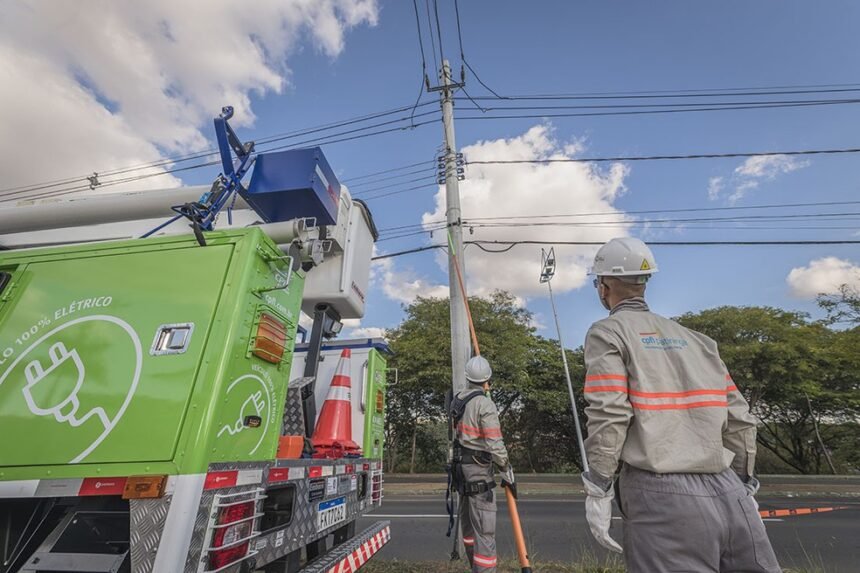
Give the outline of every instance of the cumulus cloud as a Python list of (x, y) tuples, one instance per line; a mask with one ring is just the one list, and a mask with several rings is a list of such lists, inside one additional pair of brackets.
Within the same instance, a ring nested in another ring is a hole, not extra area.
[(860, 266), (850, 261), (833, 257), (825, 257), (813, 260), (806, 266), (798, 267), (791, 270), (786, 279), (793, 295), (802, 298), (813, 298), (820, 294), (836, 294), (842, 285), (847, 285), (854, 288), (860, 288)]
[(771, 156), (755, 156), (747, 158), (742, 164), (735, 168), (730, 177), (717, 176), (709, 179), (708, 190), (708, 198), (713, 201), (725, 197), (729, 204), (734, 204), (760, 185), (764, 181), (772, 181), (781, 175), (790, 173), (808, 166), (809, 162), (792, 156), (782, 155), (773, 155)]
[(413, 270), (408, 268), (398, 269), (392, 259), (382, 259), (375, 262), (372, 268), (372, 286), (381, 287), (385, 295), (390, 299), (407, 305), (419, 297), (429, 297), (444, 298), (448, 296), (448, 286), (444, 284), (437, 284), (419, 275)]
[[(499, 241), (533, 240), (558, 242), (569, 241), (605, 241), (616, 236), (624, 236), (630, 220), (612, 204), (626, 190), (624, 182), (629, 170), (620, 163), (601, 168), (591, 164), (569, 163), (470, 165), (466, 179), (460, 184), (462, 215), (465, 221), (464, 238), (468, 240)], [(487, 295), (498, 289), (510, 291), (521, 300), (530, 296), (545, 294), (545, 287), (539, 284), (541, 245), (520, 245), (501, 253), (488, 253), (469, 245), (466, 251), (466, 274), (470, 294)], [(463, 154), (469, 161), (557, 159), (574, 157), (583, 151), (581, 141), (564, 142), (556, 139), (549, 125), (538, 125), (515, 137), (477, 142), (462, 149)], [(397, 269), (393, 261), (387, 260), (379, 267), (380, 281), (386, 294), (395, 300), (407, 302), (418, 296), (447, 296), (447, 287)], [(596, 247), (559, 245), (556, 249), (558, 265), (554, 288), (561, 293), (584, 285)], [(435, 210), (423, 214), (422, 221), (426, 229), (445, 217), (445, 189), (440, 187), (435, 198)], [(521, 227), (508, 225), (509, 221), (494, 218), (540, 216), (540, 226)], [(440, 270), (447, 273), (447, 255), (440, 250), (437, 260)], [(569, 218), (562, 215), (600, 212), (599, 216)], [(588, 224), (608, 219), (622, 223), (613, 226)], [(446, 239), (442, 231), (433, 240), (445, 245)], [(575, 226), (566, 224), (572, 222), (585, 223)]]
[[(0, 81), (7, 88), (0, 91), (5, 120), (0, 125), (0, 155), (18, 158), (8, 162), (4, 171), (4, 188), (149, 162), (173, 154), (206, 149), (209, 120), (225, 103), (235, 106), (235, 125), (252, 124), (251, 95), (282, 91), (291, 83), (286, 59), (308, 42), (325, 56), (336, 57), (344, 48), (344, 32), (357, 25), (377, 23), (376, 0), (257, 0), (252, 6), (226, 0), (189, 1), (35, 2), (13, 0), (4, 4), (4, 15), (0, 22)], [(143, 180), (136, 187), (174, 186), (178, 180), (168, 175)]]

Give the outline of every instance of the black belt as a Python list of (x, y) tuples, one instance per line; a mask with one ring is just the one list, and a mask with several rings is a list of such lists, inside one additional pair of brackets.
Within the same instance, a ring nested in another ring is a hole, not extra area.
[(496, 481), (485, 482), (481, 481), (475, 482), (466, 482), (464, 485), (464, 495), (468, 496), (479, 495), (491, 490), (497, 486)]
[(454, 453), (454, 460), (459, 463), (464, 464), (471, 464), (486, 465), (492, 462), (492, 455), (488, 452), (476, 450), (455, 444)]

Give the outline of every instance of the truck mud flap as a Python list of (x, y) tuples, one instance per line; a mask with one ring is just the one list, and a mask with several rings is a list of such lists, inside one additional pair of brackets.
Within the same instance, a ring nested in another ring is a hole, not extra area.
[(368, 561), (390, 540), (390, 521), (379, 521), (359, 534), (352, 540), (338, 546), (322, 557), (301, 569), (300, 573), (351, 573), (358, 570)]

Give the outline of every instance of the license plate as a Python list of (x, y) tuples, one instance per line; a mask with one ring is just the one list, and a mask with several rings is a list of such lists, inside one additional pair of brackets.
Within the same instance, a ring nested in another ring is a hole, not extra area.
[(346, 520), (346, 506), (345, 497), (339, 498), (323, 502), (318, 505), (317, 524), (317, 531), (320, 532)]

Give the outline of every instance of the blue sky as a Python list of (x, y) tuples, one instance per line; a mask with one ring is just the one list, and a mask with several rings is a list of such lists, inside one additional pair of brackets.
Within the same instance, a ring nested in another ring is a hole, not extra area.
[[(558, 93), (851, 83), (858, 72), (860, 6), (853, 2), (809, 3), (800, 2), (642, 3), (542, 2), (461, 2), (466, 56), (483, 81), (499, 93)], [(551, 119), (558, 138), (587, 138), (587, 155), (624, 155), (844, 147), (856, 146), (860, 112), (856, 105), (827, 108), (767, 110), (628, 117)], [(334, 61), (307, 53), (293, 63), (294, 91), (284, 96), (264, 98), (255, 105), (262, 134), (403, 105), (415, 98), (420, 69), (414, 18), (410, 2), (388, 2), (381, 5), (378, 27), (357, 29), (349, 35), (346, 51)], [(814, 304), (791, 296), (785, 280), (790, 270), (827, 255), (858, 262), (857, 246), (805, 247), (654, 247), (662, 270), (652, 284), (649, 297), (655, 310), (670, 315), (721, 305), (772, 305), (815, 312)], [(626, 183), (628, 190), (614, 205), (629, 210), (725, 205), (725, 201), (709, 202), (707, 190), (710, 177), (729, 176), (743, 159), (632, 164)], [(809, 166), (764, 182), (737, 204), (852, 200), (857, 197), (857, 156), (811, 158)], [(441, 138), (441, 128), (435, 126), (332, 148), (326, 152), (345, 178), (416, 162), (432, 155)], [(589, 285), (558, 297), (565, 337), (571, 347), (579, 344), (588, 325), (603, 314)], [(379, 227), (415, 223), (425, 211), (432, 211), (434, 190), (430, 188), (372, 203)], [(473, 121), (457, 123), (458, 145), (519, 135), (541, 120)], [(852, 230), (752, 230), (727, 233), (737, 239), (851, 238)], [(400, 319), (399, 305), (374, 289), (364, 326), (392, 326)], [(432, 256), (422, 253), (396, 262), (440, 283), (447, 279)], [(459, 67), (454, 23), (450, 9), (442, 11), (446, 55)], [(729, 238), (725, 230), (654, 234), (665, 240)], [(548, 325), (549, 307), (545, 298), (533, 297), (526, 304)], [(391, 251), (426, 243), (424, 236), (383, 245)], [(467, 87), (471, 95), (489, 95), (468, 74)], [(466, 103), (459, 103), (456, 113), (473, 116)]]
[[(465, 55), (485, 83), (501, 94), (616, 92), (859, 83), (860, 5), (855, 1), (807, 2), (723, 1), (601, 2), (460, 0)], [(288, 82), (280, 93), (264, 86), (250, 92), (249, 105), (257, 119), (239, 132), (248, 140), (411, 104), (418, 94), (421, 66), (412, 2), (380, 0), (375, 17), (345, 25), (342, 48), (332, 49), (311, 40), (320, 28), (298, 33), (280, 71)], [(578, 141), (578, 156), (623, 155), (857, 147), (860, 105), (643, 116), (463, 121), (456, 122), (458, 147), (521, 136), (537, 125), (547, 126), (547, 136), (560, 145)], [(846, 276), (857, 277), (860, 255), (856, 246), (739, 247), (654, 247), (661, 271), (648, 290), (653, 309), (668, 316), (721, 305), (770, 305), (815, 312), (813, 300), (793, 296), (785, 279), (792, 270), (829, 256), (841, 260), (842, 267), (824, 264), (803, 275), (808, 290)], [(609, 201), (616, 211), (728, 206), (732, 191), (749, 180), (758, 184), (732, 205), (856, 200), (859, 155), (801, 157), (784, 172), (745, 178), (733, 172), (744, 164), (744, 159), (628, 163), (622, 191)], [(343, 180), (432, 158), (442, 139), (441, 123), (416, 129), (324, 147), (327, 157)], [(857, 223), (848, 221), (841, 230), (738, 229), (649, 231), (643, 238), (657, 240), (856, 239)], [(567, 346), (579, 346), (589, 324), (604, 314), (589, 284), (572, 278), (559, 284), (558, 300)], [(370, 202), (379, 228), (420, 223), (424, 214), (435, 211), (435, 186)], [(402, 300), (391, 299), (377, 277), (361, 327), (392, 327), (400, 321)], [(394, 259), (394, 271), (432, 286), (446, 283), (447, 275), (431, 252)], [(459, 74), (460, 62), (452, 0), (439, 0), (445, 54)], [(550, 325), (548, 299), (528, 289), (519, 294), (541, 324)], [(382, 253), (429, 244), (426, 234), (378, 244)], [(539, 262), (506, 266), (501, 254), (498, 272), (537, 276)], [(216, 171), (181, 174), (184, 184), (212, 181)], [(458, 101), (455, 115), (462, 117), (481, 115), (468, 102)], [(724, 193), (714, 201), (707, 194), (713, 178), (722, 178)], [(489, 96), (469, 72), (466, 87), (472, 96)], [(431, 81), (435, 74), (427, 28), (423, 28)], [(469, 283), (481, 291), (493, 280), (472, 275)], [(540, 196), (549, 215), (557, 207), (551, 193)], [(243, 64), (229, 63), (222, 73), (240, 75)], [(212, 132), (201, 117), (197, 127), (209, 138)], [(151, 142), (164, 154), (167, 146), (156, 138)], [(569, 255), (581, 265), (585, 250)], [(557, 193), (579, 193), (561, 186)], [(468, 219), (483, 213), (463, 212)], [(610, 166), (599, 167), (604, 178)], [(849, 212), (855, 207), (829, 208)]]

